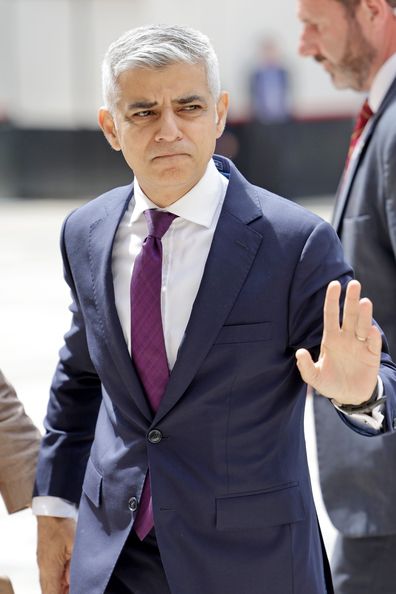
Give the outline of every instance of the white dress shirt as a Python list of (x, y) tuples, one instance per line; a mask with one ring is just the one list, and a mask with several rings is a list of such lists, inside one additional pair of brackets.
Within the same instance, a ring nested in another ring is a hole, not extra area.
[(368, 97), (368, 103), (373, 112), (376, 113), (396, 77), (396, 52), (383, 64), (375, 76)]
[(219, 172), (211, 159), (205, 174), (195, 187), (177, 201), (165, 209), (160, 209), (145, 196), (136, 179), (134, 183), (135, 204), (130, 204), (117, 230), (112, 255), (112, 267), (116, 307), (128, 348), (131, 353), (130, 318), (130, 284), (134, 262), (147, 235), (147, 224), (143, 212), (147, 209), (154, 208), (171, 212), (177, 216), (162, 240), (163, 249), (161, 307), (164, 336), (169, 368), (173, 368), (201, 281), (228, 184), (228, 180)]

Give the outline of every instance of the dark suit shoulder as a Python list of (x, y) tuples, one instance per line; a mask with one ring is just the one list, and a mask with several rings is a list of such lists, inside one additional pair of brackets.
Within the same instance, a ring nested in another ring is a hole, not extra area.
[(305, 228), (308, 233), (318, 226), (326, 223), (318, 216), (292, 201), (282, 197), (268, 190), (250, 183), (238, 170), (232, 163), (223, 157), (215, 157), (221, 160), (230, 171), (230, 179), (225, 202), (223, 207), (244, 222), (250, 225), (254, 220), (254, 226), (270, 226), (274, 229), (285, 228), (289, 233), (293, 234)]
[(104, 193), (73, 211), (66, 217), (63, 226), (64, 230), (67, 225), (68, 231), (72, 228), (77, 231), (83, 228), (90, 227), (98, 221), (102, 219), (115, 210), (120, 211), (128, 203), (132, 194), (133, 184), (128, 185), (115, 188)]
[(395, 146), (396, 133), (396, 77), (388, 92), (382, 102), (377, 112), (374, 117), (374, 125), (373, 142), (378, 148), (387, 150), (387, 145), (393, 146), (393, 151)]
[(396, 202), (396, 91), (392, 100), (388, 102), (386, 107), (380, 116), (375, 130), (374, 130), (372, 142), (376, 161), (372, 160), (372, 166), (375, 167), (381, 166), (381, 171), (382, 179), (380, 180), (383, 185), (383, 190), (381, 194), (385, 200), (392, 202), (392, 217), (390, 222), (393, 230), (395, 217), (394, 210)]
[(98, 224), (109, 216), (112, 216), (113, 220), (118, 221), (127, 207), (132, 194), (133, 184), (126, 186), (115, 188), (101, 195), (73, 211), (67, 216), (63, 223), (61, 233), (61, 245), (62, 253), (69, 258), (74, 254), (79, 255), (85, 252), (90, 235)]
[(275, 225), (284, 226), (290, 231), (294, 230), (301, 231), (304, 229), (309, 232), (318, 226), (324, 224), (329, 226), (322, 218), (300, 205), (287, 198), (282, 197), (260, 187), (253, 186), (257, 195), (262, 213), (265, 219)]
[(70, 216), (74, 219), (88, 219), (93, 222), (96, 218), (100, 218), (127, 200), (131, 195), (133, 187), (133, 183), (128, 185), (114, 188), (104, 193), (76, 209)]
[(390, 103), (380, 116), (373, 139), (381, 143), (384, 143), (384, 150), (387, 151), (391, 146), (395, 151), (396, 143), (396, 95), (394, 100)]

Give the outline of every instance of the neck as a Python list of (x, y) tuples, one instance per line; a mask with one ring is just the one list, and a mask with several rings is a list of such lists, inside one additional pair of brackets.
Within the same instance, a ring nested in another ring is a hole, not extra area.
[(151, 183), (149, 179), (143, 179), (137, 178), (140, 187), (143, 192), (149, 199), (153, 203), (160, 208), (165, 208), (176, 202), (186, 195), (190, 190), (198, 184), (205, 174), (206, 168), (202, 171), (195, 172), (195, 175), (191, 175), (190, 179), (181, 181), (180, 183), (171, 183), (167, 184), (155, 183)]
[(195, 184), (176, 191), (169, 191), (162, 189), (151, 189), (145, 185), (140, 186), (145, 195), (149, 198), (150, 201), (160, 208), (164, 208), (168, 207), (176, 202), (184, 196), (189, 191), (193, 188)]
[(371, 70), (369, 80), (368, 79), (365, 91), (371, 88), (373, 81), (378, 72), (387, 60), (396, 53), (396, 14), (387, 25), (383, 33), (382, 42), (377, 54)]

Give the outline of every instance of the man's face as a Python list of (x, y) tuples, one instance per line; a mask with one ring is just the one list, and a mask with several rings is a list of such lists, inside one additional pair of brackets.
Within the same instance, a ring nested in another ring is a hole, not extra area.
[(193, 187), (201, 178), (214, 151), (216, 140), (222, 133), (225, 124), (228, 102), (228, 97), (224, 92), (216, 103), (209, 90), (206, 73), (203, 64), (176, 63), (163, 68), (144, 69), (138, 68), (125, 71), (118, 77), (118, 91), (113, 114), (103, 108), (99, 114), (99, 122), (107, 138), (114, 149), (121, 150), (128, 164), (133, 171), (146, 195), (158, 205), (165, 206), (177, 200)]
[(316, 61), (320, 62), (331, 77), (334, 84), (337, 88), (351, 88), (358, 91), (368, 90), (374, 62), (376, 55), (376, 51), (365, 36), (359, 21), (360, 6), (357, 7), (354, 14), (350, 14), (341, 3), (336, 0), (298, 0), (298, 16), (303, 25), (303, 29), (301, 34), (299, 51), (301, 55), (313, 57)]

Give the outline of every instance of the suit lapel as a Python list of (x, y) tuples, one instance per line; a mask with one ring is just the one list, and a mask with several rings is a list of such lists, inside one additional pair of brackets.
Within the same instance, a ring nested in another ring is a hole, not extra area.
[(334, 210), (332, 221), (333, 226), (338, 233), (340, 225), (348, 200), (351, 188), (356, 172), (372, 133), (377, 118), (374, 116), (366, 125), (362, 133), (359, 144), (359, 152), (352, 157), (348, 168), (341, 180), (337, 193), (337, 198)]
[(197, 372), (228, 315), (252, 265), (263, 237), (247, 224), (261, 215), (261, 210), (255, 200), (254, 189), (248, 191), (241, 181), (243, 179), (233, 167), (231, 177), (223, 208), (216, 229), (200, 287), (192, 311), (183, 341), (164, 396), (153, 422), (158, 422), (180, 399)]
[(359, 152), (351, 162), (349, 167), (345, 175), (341, 180), (340, 184), (337, 191), (337, 197), (332, 220), (332, 224), (338, 234), (342, 220), (347, 204), (355, 175), (372, 136), (375, 128), (383, 113), (386, 110), (390, 103), (394, 101), (396, 96), (396, 79), (395, 79), (375, 115), (370, 119), (362, 133)]
[(127, 189), (124, 188), (116, 191), (119, 195), (118, 200), (114, 200), (115, 205), (111, 206), (104, 211), (103, 216), (91, 225), (89, 236), (89, 257), (93, 292), (98, 319), (98, 326), (102, 333), (103, 339), (119, 372), (119, 376), (133, 399), (145, 417), (151, 421), (152, 415), (129, 353), (117, 312), (115, 302), (112, 268), (112, 252), (116, 231), (132, 197), (131, 188)]

